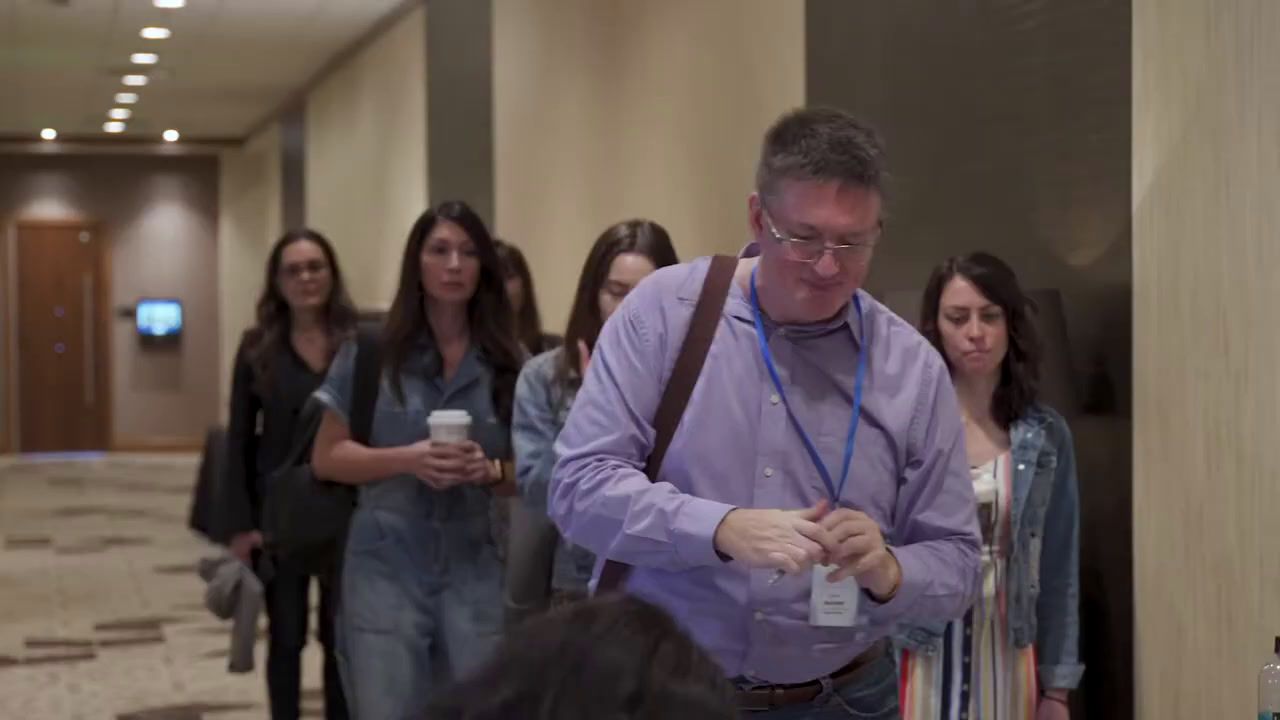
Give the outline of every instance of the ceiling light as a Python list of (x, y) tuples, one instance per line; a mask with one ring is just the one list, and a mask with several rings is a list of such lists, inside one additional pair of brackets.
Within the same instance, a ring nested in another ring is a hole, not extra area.
[(115, 121), (111, 121), (103, 123), (103, 131), (109, 133), (121, 133), (125, 131), (127, 125), (123, 122)]
[(153, 53), (133, 53), (130, 57), (130, 61), (135, 64), (146, 65), (152, 65), (157, 63), (159, 59), (157, 54)]
[(50, 141), (57, 139), (58, 134), (56, 130), (52, 128), (45, 128), (40, 131), (40, 136), (43, 140)]
[(113, 120), (129, 120), (133, 112), (130, 109), (124, 108), (112, 108), (108, 113), (108, 117)]
[(153, 26), (143, 27), (140, 31), (140, 37), (144, 39), (155, 40), (160, 40), (169, 39), (172, 33), (169, 28)]
[(130, 74), (122, 77), (122, 83), (127, 86), (133, 86), (138, 87), (147, 85), (149, 81), (147, 75)]
[(121, 92), (116, 94), (114, 99), (117, 104), (133, 104), (137, 103), (139, 98), (138, 94), (130, 92)]
[(153, 5), (158, 8), (171, 9), (177, 9), (185, 7), (186, 3), (186, 0), (153, 0)]
[(178, 141), (181, 137), (179, 132), (173, 129), (165, 130), (162, 136), (165, 141), (170, 143)]

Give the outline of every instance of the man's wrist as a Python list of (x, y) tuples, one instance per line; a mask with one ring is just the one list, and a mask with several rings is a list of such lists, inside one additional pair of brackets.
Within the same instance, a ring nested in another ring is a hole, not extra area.
[(888, 588), (870, 588), (873, 599), (882, 604), (890, 601), (896, 596), (902, 585), (902, 571), (901, 566), (893, 552), (886, 547), (886, 564), (889, 581), (885, 583)]
[(732, 562), (734, 558), (727, 548), (726, 537), (729, 531), (725, 528), (730, 516), (740, 508), (733, 508), (722, 517), (715, 530), (712, 537), (712, 543), (713, 549), (718, 558), (723, 562)]

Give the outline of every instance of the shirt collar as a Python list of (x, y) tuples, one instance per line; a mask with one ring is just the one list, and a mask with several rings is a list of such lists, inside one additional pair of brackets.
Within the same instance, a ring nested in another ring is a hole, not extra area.
[(484, 368), (483, 355), (474, 343), (469, 346), (452, 378), (446, 384), (442, 377), (443, 367), (443, 358), (430, 339), (424, 339), (417, 346), (418, 351), (422, 353), (423, 371), (427, 379), (438, 384), (441, 390), (454, 391), (466, 386), (482, 376)]
[[(827, 334), (841, 327), (847, 327), (852, 335), (856, 344), (860, 347), (862, 343), (857, 310), (853, 302), (847, 302), (843, 311), (831, 319), (817, 323), (813, 323), (783, 326), (786, 334), (793, 337), (809, 337)], [(726, 304), (726, 311), (731, 317), (749, 323), (754, 323), (754, 316), (750, 301), (749, 292), (736, 280), (732, 285)], [(758, 258), (760, 254), (759, 244), (751, 241), (737, 254), (740, 259)], [(871, 306), (870, 297), (864, 290), (858, 290), (865, 322)], [(764, 320), (766, 327), (778, 326), (766, 316)]]

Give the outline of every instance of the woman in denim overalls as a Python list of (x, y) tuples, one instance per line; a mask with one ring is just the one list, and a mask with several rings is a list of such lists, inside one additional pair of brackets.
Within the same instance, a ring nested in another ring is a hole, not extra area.
[(905, 720), (1068, 720), (1068, 693), (1078, 685), (1083, 669), (1078, 660), (1078, 579), (1079, 509), (1074, 453), (1070, 430), (1060, 414), (1036, 401), (1039, 347), (1029, 313), (1033, 308), (1008, 265), (990, 254), (978, 253), (947, 260), (935, 271), (923, 295), (921, 330), (943, 355), (952, 373), (964, 418), (966, 442), (983, 536), (982, 589), (973, 608), (961, 619), (940, 627), (910, 627), (902, 632), (902, 713)]
[[(493, 650), (502, 628), (501, 567), (490, 526), (490, 504), (494, 494), (514, 493), (509, 460), (509, 428), (515, 381), (523, 358), (513, 332), (513, 320), (496, 251), (482, 220), (464, 203), (449, 202), (423, 214), (409, 233), (397, 293), (387, 318), (382, 353), (383, 371), (368, 448), (350, 439), (348, 420), (354, 379), (355, 344), (343, 347), (316, 396), (328, 409), (316, 437), (313, 464), (317, 476), (360, 486), (359, 502), (351, 524), (342, 571), (339, 629), (339, 658), (353, 716), (362, 720), (399, 720), (422, 717), (438, 684), (475, 668)], [(426, 419), (433, 410), (462, 409), (471, 415), (470, 440), (464, 443), (431, 442)]]

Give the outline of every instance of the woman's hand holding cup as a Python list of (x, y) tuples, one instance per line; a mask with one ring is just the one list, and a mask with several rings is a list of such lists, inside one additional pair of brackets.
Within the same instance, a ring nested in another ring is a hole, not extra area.
[(422, 450), (416, 474), (429, 486), (439, 491), (462, 484), (488, 485), (493, 481), (490, 464), (479, 444), (469, 439), (471, 419), (467, 411), (443, 409), (432, 412), (428, 418), (431, 439), (420, 443)]
[(414, 474), (426, 484), (436, 490), (444, 490), (466, 482), (469, 475), (466, 455), (460, 443), (426, 440), (414, 445), (420, 452), (416, 460)]

